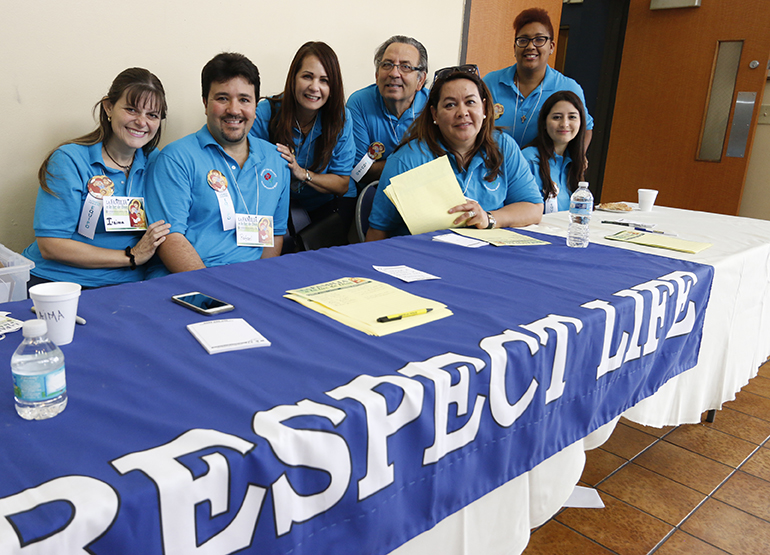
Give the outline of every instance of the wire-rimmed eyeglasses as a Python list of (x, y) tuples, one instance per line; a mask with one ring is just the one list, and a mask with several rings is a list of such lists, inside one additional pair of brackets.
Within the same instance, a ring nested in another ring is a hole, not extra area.
[(413, 72), (414, 71), (424, 71), (424, 68), (418, 66), (414, 66), (405, 63), (397, 64), (388, 61), (384, 61), (379, 64), (379, 69), (383, 69), (387, 72), (391, 72), (393, 68), (397, 68), (400, 73), (405, 75)]

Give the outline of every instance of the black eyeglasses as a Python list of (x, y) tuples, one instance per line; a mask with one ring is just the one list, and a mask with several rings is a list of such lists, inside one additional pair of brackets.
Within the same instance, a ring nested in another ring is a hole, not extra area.
[(437, 70), (434, 74), (433, 82), (434, 84), (439, 80), (443, 80), (451, 74), (459, 72), (460, 73), (466, 73), (473, 74), (480, 78), (478, 66), (474, 64), (466, 64), (458, 66), (451, 66)]
[(379, 67), (380, 69), (384, 69), (387, 72), (391, 72), (393, 68), (397, 68), (401, 74), (409, 74), (415, 71), (424, 71), (424, 68), (403, 63), (399, 64), (395, 64), (386, 60), (385, 62), (380, 62)]
[(531, 38), (522, 36), (515, 39), (515, 45), (520, 48), (526, 48), (531, 41), (535, 47), (540, 47), (545, 46), (547, 42), (551, 40), (551, 37), (545, 36), (536, 36)]

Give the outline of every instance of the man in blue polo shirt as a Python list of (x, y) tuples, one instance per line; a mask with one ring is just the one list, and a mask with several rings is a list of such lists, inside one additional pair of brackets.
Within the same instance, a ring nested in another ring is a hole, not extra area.
[(424, 87), (427, 75), (428, 61), (427, 51), (420, 42), (410, 37), (397, 35), (390, 38), (377, 48), (374, 59), (376, 83), (353, 93), (348, 100), (347, 107), (351, 115), (356, 146), (356, 165), (351, 175), (360, 190), (368, 183), (379, 179), (387, 157), (393, 152), (411, 124), (424, 108), (429, 94)]
[[(221, 53), (207, 63), (202, 72), (202, 93), (207, 122), (199, 131), (170, 144), (163, 149), (150, 171), (146, 194), (147, 212), (154, 217), (163, 219), (171, 224), (170, 232), (158, 255), (171, 273), (270, 257), (279, 255), (287, 228), (290, 177), (288, 167), (273, 145), (248, 135), (255, 118), (256, 103), (259, 96), (259, 74), (255, 65), (243, 55), (234, 53)], [(153, 273), (153, 277), (165, 273), (161, 270)]]

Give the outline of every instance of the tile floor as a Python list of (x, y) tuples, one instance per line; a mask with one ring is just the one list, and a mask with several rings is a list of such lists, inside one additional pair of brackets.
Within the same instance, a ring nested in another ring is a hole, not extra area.
[(720, 555), (770, 555), (770, 360), (759, 369), (759, 374), (716, 414), (715, 422), (698, 424), (659, 429), (641, 426), (622, 418), (610, 439), (600, 448), (587, 452), (587, 460), (580, 485), (597, 488), (605, 505), (604, 509), (564, 509), (532, 534), (530, 542), (523, 555)]

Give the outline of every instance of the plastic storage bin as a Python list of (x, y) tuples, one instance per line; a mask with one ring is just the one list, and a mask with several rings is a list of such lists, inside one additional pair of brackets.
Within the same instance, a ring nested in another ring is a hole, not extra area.
[(27, 299), (27, 283), (30, 277), (30, 271), (34, 266), (34, 262), (31, 261), (0, 244), (0, 303), (11, 301), (17, 301)]

